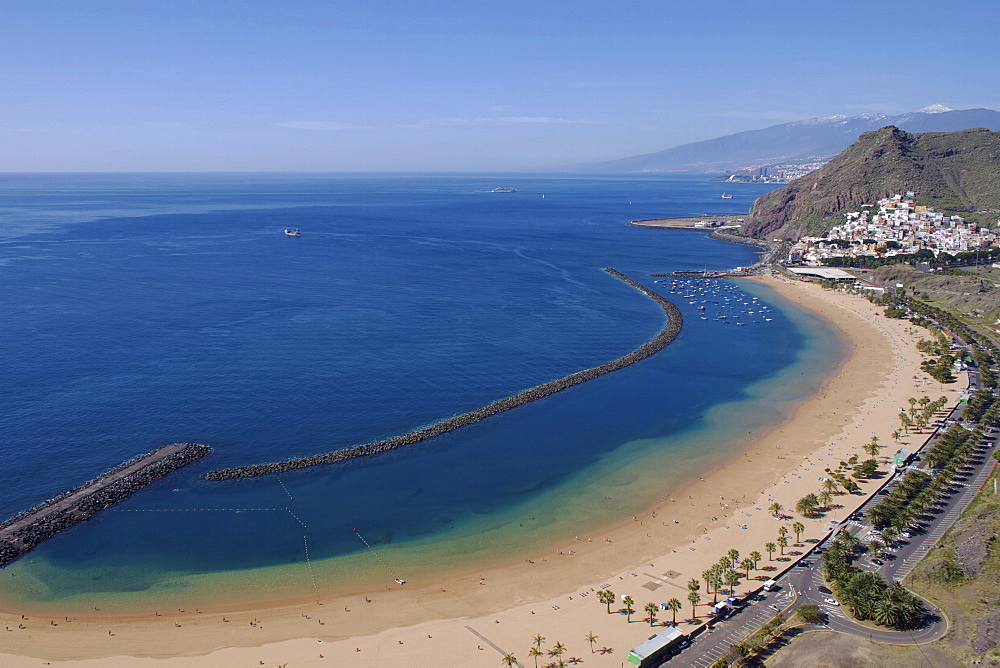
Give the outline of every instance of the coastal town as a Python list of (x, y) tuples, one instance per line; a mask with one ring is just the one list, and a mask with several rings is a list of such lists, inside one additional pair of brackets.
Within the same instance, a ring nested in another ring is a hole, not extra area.
[(875, 203), (862, 204), (859, 210), (845, 213), (845, 221), (822, 236), (804, 236), (789, 251), (789, 262), (819, 265), (825, 259), (836, 257), (889, 257), (902, 254), (914, 254), (926, 249), (932, 253), (928, 259), (954, 253), (973, 251), (995, 245), (998, 237), (996, 233), (958, 215), (949, 215), (915, 203), (915, 192), (909, 191), (904, 194), (894, 194)]

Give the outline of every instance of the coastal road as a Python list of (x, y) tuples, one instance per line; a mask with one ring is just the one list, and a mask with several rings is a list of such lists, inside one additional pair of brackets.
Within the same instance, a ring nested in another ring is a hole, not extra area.
[[(947, 632), (947, 623), (940, 611), (932, 607), (928, 609), (924, 625), (918, 629), (900, 632), (865, 625), (852, 619), (838, 605), (825, 602), (833, 597), (823, 578), (821, 553), (825, 539), (816, 545), (793, 567), (778, 579), (775, 590), (768, 592), (761, 591), (735, 612), (731, 618), (702, 633), (690, 646), (672, 659), (673, 663), (705, 668), (724, 655), (730, 646), (745, 639), (780, 611), (788, 612), (800, 605), (808, 603), (816, 604), (826, 614), (827, 622), (821, 625), (810, 625), (805, 628), (826, 629), (868, 638), (874, 641), (897, 644), (921, 644), (937, 640)], [(1000, 432), (989, 434), (980, 445), (968, 465), (961, 470), (935, 506), (909, 538), (898, 538), (895, 547), (886, 550), (881, 565), (871, 562), (872, 556), (866, 553), (854, 563), (861, 568), (879, 573), (889, 581), (901, 581), (953, 525), (972, 501), (993, 470), (996, 462), (992, 455), (1000, 444)], [(877, 503), (899, 483), (905, 473), (905, 469), (895, 473), (876, 494), (869, 498), (852, 516), (860, 519), (844, 521), (840, 527), (863, 539), (871, 528), (863, 518), (866, 510)], [(964, 410), (964, 404), (950, 411), (947, 420), (959, 420)], [(970, 392), (975, 390), (975, 379), (971, 378)]]

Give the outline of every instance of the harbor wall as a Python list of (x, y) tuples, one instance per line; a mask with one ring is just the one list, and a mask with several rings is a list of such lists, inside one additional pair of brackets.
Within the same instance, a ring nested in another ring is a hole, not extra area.
[(124, 499), (166, 475), (208, 454), (212, 450), (208, 446), (186, 443), (175, 443), (144, 454), (125, 462), (89, 481), (22, 512), (0, 524), (0, 566), (7, 564), (43, 541)]
[(206, 479), (216, 481), (279, 473), (290, 470), (345, 461), (373, 455), (420, 442), (432, 438), (561, 391), (600, 376), (629, 366), (659, 351), (675, 339), (682, 327), (682, 317), (678, 308), (671, 302), (612, 268), (606, 268), (606, 272), (618, 278), (641, 292), (660, 305), (668, 319), (666, 324), (656, 337), (625, 356), (611, 361), (532, 388), (497, 401), (479, 409), (441, 421), (432, 425), (406, 434), (375, 442), (318, 455), (279, 462), (243, 466), (211, 471), (205, 474)]

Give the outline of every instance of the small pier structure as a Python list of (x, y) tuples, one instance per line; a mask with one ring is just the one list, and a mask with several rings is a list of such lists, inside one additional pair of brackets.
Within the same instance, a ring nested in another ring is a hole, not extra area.
[(124, 499), (166, 475), (208, 454), (212, 450), (207, 446), (188, 443), (174, 443), (144, 454), (123, 463), (96, 478), (24, 511), (0, 524), (0, 566), (6, 565), (43, 541)]

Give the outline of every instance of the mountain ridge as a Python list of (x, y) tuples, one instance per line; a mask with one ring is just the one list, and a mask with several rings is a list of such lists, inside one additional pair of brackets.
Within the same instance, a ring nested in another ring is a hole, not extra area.
[(916, 192), (916, 203), (949, 212), (1000, 212), (1000, 133), (982, 127), (952, 132), (909, 133), (889, 125), (878, 130), (864, 133), (850, 146), (819, 169), (755, 199), (743, 232), (749, 236), (796, 238), (806, 235), (820, 235), (842, 220), (843, 213), (896, 193)]
[(894, 116), (880, 113), (872, 113), (855, 116), (834, 115), (781, 124), (758, 130), (751, 130), (702, 141), (684, 144), (653, 153), (590, 164), (581, 167), (581, 171), (628, 172), (728, 172), (768, 165), (825, 161), (840, 153), (865, 132), (891, 125), (908, 132), (949, 132), (978, 127), (1000, 130), (1000, 111), (982, 108), (953, 111), (942, 105), (930, 105), (921, 110)]

